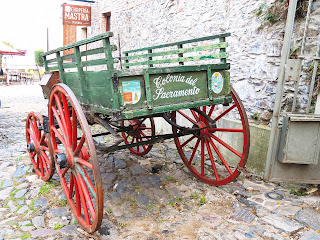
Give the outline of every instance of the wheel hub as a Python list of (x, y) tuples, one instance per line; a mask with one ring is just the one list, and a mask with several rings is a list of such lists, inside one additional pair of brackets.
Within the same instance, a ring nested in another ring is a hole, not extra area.
[(27, 151), (30, 153), (32, 153), (36, 151), (35, 145), (32, 143), (28, 144), (27, 145)]
[(201, 121), (193, 125), (192, 129), (198, 129), (200, 130), (196, 131), (193, 133), (197, 138), (204, 137), (207, 135), (208, 129), (206, 128), (207, 126), (207, 124)]
[(57, 163), (59, 164), (59, 168), (62, 169), (68, 167), (68, 161), (67, 157), (65, 153), (58, 153), (56, 156)]

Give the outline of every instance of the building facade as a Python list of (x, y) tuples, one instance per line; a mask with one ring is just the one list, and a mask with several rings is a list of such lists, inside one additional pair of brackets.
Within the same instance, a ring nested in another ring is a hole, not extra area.
[[(284, 34), (285, 16), (276, 13), (277, 1), (272, 0), (262, 1), (226, 0), (215, 1), (205, 0), (195, 1), (191, 0), (98, 0), (92, 5), (92, 25), (88, 28), (77, 29), (77, 39), (96, 35), (111, 30), (114, 34), (112, 40), (113, 44), (121, 46), (120, 52), (139, 48), (213, 35), (227, 32), (231, 32), (231, 37), (227, 38), (229, 45), (228, 50), (232, 85), (238, 93), (244, 104), (249, 118), (264, 124), (268, 124), (271, 118), (275, 99), (276, 87), (279, 70), (282, 43)], [(306, 50), (307, 55), (314, 55), (315, 49), (315, 40), (319, 32), (320, 14), (320, 1), (318, 0), (313, 3)], [(308, 100), (308, 82), (302, 81), (299, 90), (297, 109), (303, 111)], [(296, 21), (293, 48), (299, 49), (306, 19), (302, 18)], [(286, 94), (285, 101), (286, 105), (292, 99), (293, 87), (289, 81), (285, 90)], [(275, 11), (273, 18), (280, 18), (275, 20), (268, 15), (271, 11)], [(278, 7), (283, 11), (284, 4)], [(119, 52), (115, 52), (115, 57), (119, 56)]]

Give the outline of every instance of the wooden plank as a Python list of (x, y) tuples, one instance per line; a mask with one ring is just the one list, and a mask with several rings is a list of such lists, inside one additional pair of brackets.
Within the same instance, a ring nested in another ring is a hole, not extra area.
[(46, 56), (43, 56), (43, 58), (45, 70), (47, 73), (49, 71), (48, 64), (48, 59), (47, 61)]
[[(219, 39), (220, 43), (225, 41), (225, 37), (220, 37)], [(220, 51), (220, 53), (225, 53), (226, 52), (226, 48), (221, 48)], [(226, 63), (226, 58), (221, 58), (220, 62), (222, 63)]]
[(74, 49), (76, 62), (77, 66), (78, 73), (78, 77), (80, 82), (81, 94), (80, 98), (81, 102), (86, 103), (86, 105), (89, 101), (89, 97), (87, 93), (88, 87), (86, 83), (85, 76), (81, 62), (80, 47), (78, 46), (77, 45)]
[(64, 70), (63, 63), (61, 59), (60, 52), (56, 52), (56, 57), (58, 64), (59, 73), (60, 79), (63, 83), (67, 83), (65, 81), (64, 74)]
[(82, 62), (83, 66), (86, 67), (91, 66), (102, 65), (106, 65), (107, 63), (106, 59), (94, 59), (96, 60), (91, 60)]
[(66, 63), (62, 65), (64, 66), (62, 67), (67, 68), (76, 68), (77, 67), (76, 63)]
[(108, 32), (95, 36), (94, 37), (82, 40), (75, 43), (70, 44), (53, 50), (47, 52), (42, 54), (42, 56), (46, 56), (56, 52), (62, 51), (75, 47), (77, 47), (94, 42), (113, 36), (113, 33), (111, 32)]
[(124, 63), (123, 66), (134, 66), (152, 64), (173, 63), (178, 62), (197, 61), (209, 59), (214, 59), (227, 58), (228, 56), (228, 54), (226, 52), (222, 52), (220, 53), (208, 55), (199, 56), (187, 57), (172, 59), (165, 59), (159, 60), (147, 61), (131, 63)]
[[(143, 58), (147, 58), (157, 56), (162, 56), (175, 54), (179, 54), (179, 57), (181, 57), (180, 54), (191, 52), (206, 51), (216, 49), (226, 48), (228, 45), (229, 44), (226, 42), (220, 43), (208, 45), (199, 46), (187, 48), (178, 47), (180, 48), (168, 51), (153, 53), (143, 54), (125, 57), (122, 57), (123, 60), (136, 59)], [(179, 45), (177, 46), (181, 46), (183, 45)]]
[(222, 34), (211, 36), (194, 39), (183, 41), (167, 44), (154, 46), (150, 47), (143, 48), (127, 51), (122, 52), (125, 53), (130, 53), (142, 51), (152, 49), (154, 49), (168, 47), (177, 45), (186, 44), (190, 43), (203, 41), (215, 39), (223, 37), (227, 37), (231, 35), (230, 33), (226, 33)]
[(75, 58), (75, 55), (74, 54), (71, 54), (67, 55), (61, 57), (62, 60), (66, 60)]
[(46, 71), (50, 71), (59, 70), (58, 66), (51, 66), (53, 67), (48, 67)]
[(81, 56), (86, 56), (98, 54), (104, 53), (104, 49), (103, 47), (101, 48), (97, 48), (81, 52)]
[(54, 58), (46, 61), (48, 62), (46, 63), (56, 63), (58, 61), (56, 60), (58, 59)]

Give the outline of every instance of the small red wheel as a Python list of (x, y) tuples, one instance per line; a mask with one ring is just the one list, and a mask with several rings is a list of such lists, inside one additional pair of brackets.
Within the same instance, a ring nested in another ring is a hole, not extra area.
[(48, 139), (50, 137), (49, 134), (45, 133), (43, 126), (43, 118), (40, 113), (30, 112), (28, 115), (26, 122), (26, 135), (27, 147), (32, 164), (37, 175), (45, 181), (47, 181), (51, 179), (54, 173), (55, 169), (50, 142)]
[(49, 124), (54, 157), (58, 174), (65, 194), (72, 211), (80, 224), (86, 231), (91, 233), (97, 230), (101, 224), (103, 216), (103, 192), (100, 169), (92, 136), (86, 118), (76, 97), (70, 88), (64, 84), (57, 84), (52, 90), (49, 101)]
[[(237, 177), (240, 173), (240, 169), (245, 166), (249, 151), (250, 141), (248, 120), (242, 103), (236, 92), (231, 87), (231, 95), (233, 100), (227, 108), (221, 105), (203, 106), (196, 111), (191, 109), (180, 111), (172, 112), (172, 120), (181, 126), (191, 127), (199, 130), (188, 136), (180, 137), (174, 139), (178, 152), (185, 164), (194, 176), (207, 183), (213, 185), (223, 185), (228, 183)], [(241, 124), (237, 127), (230, 127), (227, 123), (223, 123), (223, 118), (231, 115), (239, 118)], [(202, 113), (206, 113), (216, 124), (209, 127), (209, 121)], [(236, 136), (241, 138), (240, 144), (232, 139)], [(173, 133), (177, 133), (177, 128), (173, 125)]]
[[(142, 142), (151, 139), (151, 137), (155, 136), (155, 127), (153, 118), (146, 118), (144, 119), (143, 119), (126, 120), (122, 122), (122, 126), (128, 127), (132, 127), (133, 128), (126, 132), (122, 132), (122, 135), (124, 139), (125, 144), (130, 144)], [(129, 148), (130, 151), (136, 155), (141, 156), (145, 155), (146, 154), (152, 149), (153, 145), (154, 144), (145, 144), (147, 145), (142, 145), (131, 148)]]

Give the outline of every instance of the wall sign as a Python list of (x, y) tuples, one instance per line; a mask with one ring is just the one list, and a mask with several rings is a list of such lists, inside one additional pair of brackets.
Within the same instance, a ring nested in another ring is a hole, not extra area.
[(88, 26), (92, 25), (91, 24), (91, 7), (89, 6), (83, 6), (75, 5), (63, 4), (63, 24), (66, 25)]

